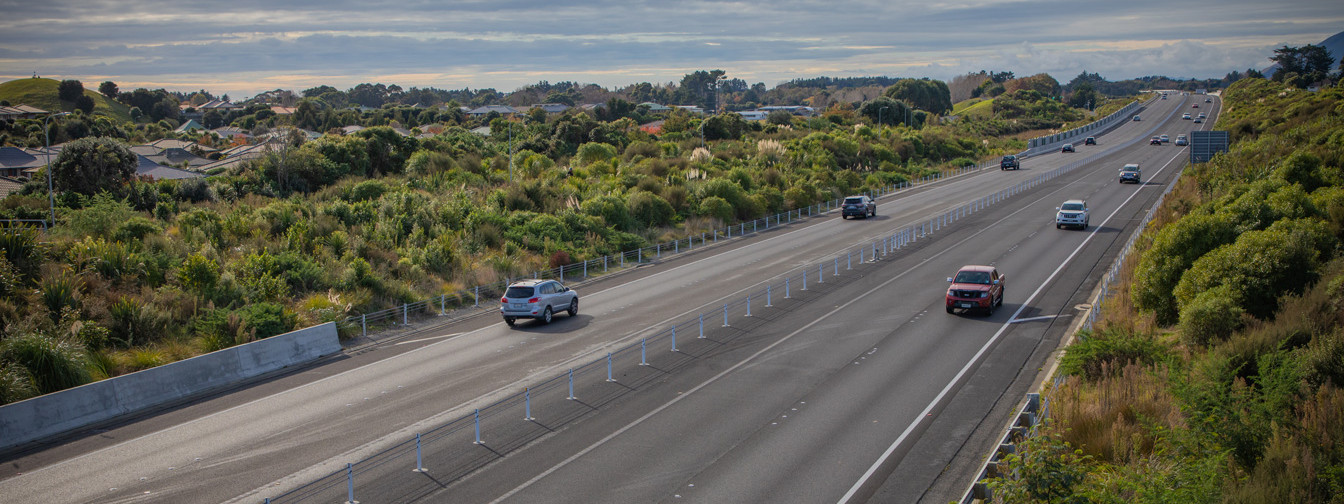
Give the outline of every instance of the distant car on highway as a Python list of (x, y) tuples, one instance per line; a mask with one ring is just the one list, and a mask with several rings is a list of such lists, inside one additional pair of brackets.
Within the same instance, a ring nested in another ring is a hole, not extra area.
[(1165, 134), (1163, 134), (1159, 136), (1160, 140), (1164, 143), (1169, 143), (1170, 139), (1169, 135)]
[(1075, 152), (1075, 149), (1072, 143), (1065, 143), (1061, 148), (1061, 153), (1066, 152), (1071, 153)]
[(1199, 108), (1199, 104), (1197, 103), (1193, 103), (1195, 104), (1192, 104), (1191, 108)]
[(1181, 119), (1184, 120), (1188, 120), (1192, 119), (1192, 118), (1191, 114), (1187, 113), (1184, 113)]
[(1141, 172), (1139, 164), (1126, 164), (1121, 169), (1119, 175), (1119, 183), (1124, 183), (1128, 182), (1135, 183), (1141, 183)]
[(1077, 227), (1084, 230), (1090, 225), (1089, 211), (1084, 200), (1078, 199), (1066, 200), (1060, 207), (1057, 207), (1056, 224), (1057, 229), (1065, 227)]
[(1200, 117), (1198, 117), (1193, 120), (1193, 123), (1198, 124), (1200, 124), (1204, 122), (1204, 118)]
[(578, 314), (578, 293), (555, 280), (535, 279), (520, 281), (509, 285), (500, 301), (501, 305), (500, 311), (506, 324), (513, 328), (518, 318), (531, 318), (546, 324), (551, 322), (556, 311), (561, 310), (566, 311), (570, 317)]
[(1150, 145), (1162, 145), (1162, 142), (1160, 137), (1155, 137), (1150, 138)]
[(1141, 119), (1139, 115), (1134, 115), (1136, 116), (1133, 116), (1132, 120), (1137, 122), (1138, 121), (1142, 120)]
[(1205, 103), (1212, 103), (1212, 99), (1210, 98), (1206, 98), (1205, 101)]
[(876, 204), (874, 200), (865, 195), (859, 195), (846, 197), (842, 204), (842, 219), (847, 219), (852, 216), (865, 218), (876, 215)]
[(967, 311), (976, 310), (981, 311), (987, 316), (992, 315), (995, 307), (1003, 304), (1005, 276), (1001, 274), (992, 266), (968, 265), (962, 267), (955, 276), (947, 279), (951, 283), (946, 294), (946, 313), (953, 313), (958, 309)]
[(1020, 168), (1020, 163), (1018, 158), (1014, 155), (1005, 155), (1001, 161), (1001, 170), (1006, 170), (1011, 169), (1016, 170)]
[(1086, 137), (1084, 141), (1084, 145), (1096, 145), (1096, 141), (1095, 137), (1089, 136), (1090, 137)]
[(1188, 141), (1186, 135), (1178, 135), (1175, 144), (1179, 146), (1183, 146), (1188, 145)]

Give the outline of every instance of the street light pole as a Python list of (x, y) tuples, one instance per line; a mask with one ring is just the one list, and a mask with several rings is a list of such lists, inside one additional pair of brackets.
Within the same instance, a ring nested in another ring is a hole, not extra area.
[(47, 161), (46, 165), (49, 193), (49, 199), (51, 223), (51, 227), (54, 228), (56, 221), (54, 209), (54, 194), (51, 158), (49, 124), (50, 118), (54, 116), (64, 116), (69, 114), (69, 112), (61, 112), (54, 114), (48, 114), (44, 119), (44, 135), (46, 147), (45, 149)]
[(884, 123), (882, 119), (884, 111), (889, 107), (885, 106), (884, 106), (879, 109), (879, 129), (881, 129), (884, 125)]

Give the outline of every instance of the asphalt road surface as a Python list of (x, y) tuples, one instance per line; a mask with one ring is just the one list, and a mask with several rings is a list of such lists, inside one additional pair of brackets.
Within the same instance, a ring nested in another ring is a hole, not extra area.
[[(1019, 171), (982, 170), (881, 198), (877, 218), (850, 220), (831, 214), (682, 254), (580, 287), (580, 314), (543, 325), (523, 321), (512, 330), (490, 315), (368, 347), (267, 381), (3, 456), (0, 502), (261, 502), (268, 497), (291, 502), (344, 502), (352, 486), (342, 469), (366, 458), (353, 479), (356, 501), (369, 502), (944, 502), (958, 498), (1007, 419), (1140, 219), (1188, 158), (1186, 147), (1147, 145), (1147, 138), (1211, 126), (1219, 104), (1173, 92), (1169, 99), (1149, 101), (1139, 122), (1127, 121), (1076, 152), (1025, 158)], [(964, 264), (991, 264), (1007, 275), (1005, 304), (990, 317), (943, 312), (944, 280)], [(871, 244), (1069, 164), (1075, 168), (955, 219), (873, 262)], [(1088, 200), (1092, 226), (1085, 230), (1056, 230), (1054, 208), (1072, 197)], [(1135, 161), (1143, 166), (1144, 184), (1118, 185), (1118, 167)], [(709, 317), (699, 338), (698, 314), (712, 313), (731, 302), (730, 325)], [(1204, 110), (1212, 117), (1202, 126), (1179, 119), (1182, 112)], [(802, 291), (798, 276), (803, 270), (824, 275)], [(418, 432), (425, 437), (419, 473), (413, 441)], [(678, 326), (678, 350), (672, 352), (666, 330)], [(744, 317), (743, 299), (754, 294), (752, 317)], [(785, 277), (792, 279), (787, 300), (780, 291)], [(758, 296), (768, 284), (772, 307)], [(576, 369), (571, 400), (567, 372)], [(649, 340), (643, 358), (636, 343)]]

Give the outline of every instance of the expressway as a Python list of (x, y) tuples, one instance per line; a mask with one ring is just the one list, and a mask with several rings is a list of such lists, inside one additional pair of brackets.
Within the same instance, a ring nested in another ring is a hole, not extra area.
[[(582, 286), (580, 315), (542, 326), (524, 322), (512, 331), (494, 317), (484, 317), (350, 354), (249, 387), (75, 436), (61, 443), (6, 456), (0, 498), (7, 502), (262, 502), (482, 408), (704, 312), (824, 263), (827, 280), (768, 308), (759, 303), (751, 320), (735, 316), (729, 327), (707, 322), (706, 339), (686, 334), (679, 353), (663, 348), (649, 366), (624, 366), (613, 382), (588, 377), (573, 401), (559, 387), (539, 391), (536, 415), (524, 415), (521, 404), (501, 408), (478, 445), (469, 427), (447, 432), (428, 454), (424, 473), (391, 463), (361, 473), (360, 500), (367, 502), (612, 502), (693, 501), (697, 502), (948, 501), (969, 482), (957, 471), (979, 462), (994, 434), (1061, 338), (1115, 253), (1188, 156), (1184, 147), (1146, 145), (1149, 135), (1182, 133), (1214, 123), (1216, 109), (1197, 96), (1173, 95), (1149, 102), (1139, 122), (1128, 121), (1072, 154), (1055, 153), (1026, 158), (1020, 171), (984, 170), (880, 199), (877, 218), (862, 220), (814, 219), (684, 254)], [(841, 252), (873, 242), (1059, 167), (1096, 155), (1100, 158), (971, 214), (881, 259), (848, 266)], [(992, 264), (1007, 275), (1005, 306), (991, 317), (945, 314), (941, 308), (946, 278), (963, 264)], [(1054, 229), (1054, 207), (1070, 197), (1088, 200), (1094, 225), (1085, 231)], [(1145, 184), (1117, 185), (1117, 168), (1135, 161), (1143, 166)], [(1200, 126), (1178, 119), (1197, 98), (1211, 120)], [(311, 503), (345, 499), (344, 484), (328, 489)]]

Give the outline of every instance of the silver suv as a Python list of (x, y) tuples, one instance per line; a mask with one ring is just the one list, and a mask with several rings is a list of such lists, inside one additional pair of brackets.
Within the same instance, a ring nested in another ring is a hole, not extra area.
[(506, 324), (512, 327), (518, 318), (532, 318), (549, 324), (557, 310), (566, 310), (571, 317), (578, 314), (578, 297), (577, 292), (566, 287), (556, 280), (525, 280), (511, 284), (502, 298), (500, 311)]
[(1084, 200), (1078, 199), (1072, 199), (1064, 202), (1061, 207), (1057, 207), (1056, 224), (1057, 229), (1067, 226), (1074, 227), (1078, 227), (1085, 230), (1089, 224), (1089, 211)]

